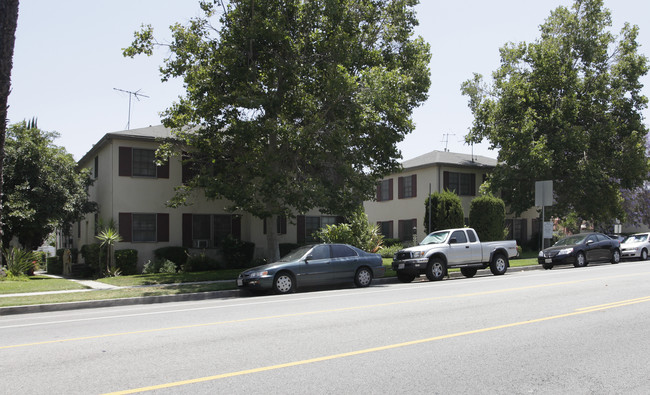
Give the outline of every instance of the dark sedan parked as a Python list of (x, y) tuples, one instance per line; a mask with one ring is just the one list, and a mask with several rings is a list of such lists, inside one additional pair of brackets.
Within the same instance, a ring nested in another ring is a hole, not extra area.
[(350, 282), (354, 282), (357, 287), (366, 287), (370, 285), (373, 278), (382, 277), (385, 272), (381, 256), (378, 254), (368, 253), (347, 244), (321, 244), (304, 246), (294, 250), (276, 262), (252, 268), (243, 272), (238, 276), (237, 283), (238, 287), (245, 288), (255, 291), (266, 291), (270, 290), (282, 294), (294, 292), (297, 287), (323, 285)]
[(539, 252), (538, 259), (538, 263), (543, 265), (544, 269), (551, 269), (554, 265), (565, 264), (572, 264), (576, 267), (585, 267), (589, 262), (604, 261), (609, 261), (613, 264), (619, 263), (621, 258), (620, 246), (620, 242), (600, 233), (588, 233), (584, 234), (578, 234), (561, 239), (552, 246)]

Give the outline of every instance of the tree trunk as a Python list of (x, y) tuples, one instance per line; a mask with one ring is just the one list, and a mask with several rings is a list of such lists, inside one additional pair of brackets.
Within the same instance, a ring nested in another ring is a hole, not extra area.
[(0, 239), (2, 238), (3, 230), (2, 216), (3, 212), (2, 198), (3, 192), (3, 170), (5, 138), (7, 125), (8, 103), (8, 98), (11, 88), (11, 72), (12, 68), (15, 39), (15, 34), (17, 25), (19, 0), (0, 0), (0, 121), (0, 221)]
[(277, 217), (267, 217), (267, 230), (266, 234), (267, 244), (267, 251), (266, 255), (267, 259), (267, 263), (270, 263), (278, 261), (280, 257), (279, 251), (279, 247), (277, 231)]

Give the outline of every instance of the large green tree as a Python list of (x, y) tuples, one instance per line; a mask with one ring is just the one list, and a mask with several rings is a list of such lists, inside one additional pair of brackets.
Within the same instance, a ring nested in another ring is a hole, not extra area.
[(69, 229), (70, 224), (81, 219), (86, 214), (96, 210), (96, 204), (88, 200), (87, 190), (92, 181), (87, 170), (79, 171), (71, 154), (66, 153), (65, 148), (54, 146), (53, 141), (59, 135), (54, 132), (46, 132), (37, 128), (34, 123), (22, 122), (8, 126), (4, 162), (4, 193), (3, 198), (5, 231), (2, 239), (5, 245), (14, 237), (27, 249), (34, 249), (39, 246), (55, 228)]
[[(279, 214), (291, 217), (317, 207), (329, 213), (350, 214), (363, 200), (371, 198), (376, 182), (385, 175), (398, 170), (401, 156), (395, 145), (414, 129), (411, 112), (426, 99), (430, 83), (428, 66), (430, 58), (429, 46), (412, 32), (417, 23), (414, 8), (418, 0), (240, 0), (227, 3), (201, 1), (204, 16), (191, 20), (187, 26), (173, 25), (170, 54), (161, 70), (163, 80), (182, 76), (187, 93), (164, 112), (163, 124), (174, 129), (178, 138), (189, 147), (191, 162), (199, 174), (182, 189), (177, 202), (192, 188), (201, 187), (209, 198), (225, 198), (233, 202), (233, 209), (245, 210), (260, 218), (271, 218)], [(144, 26), (124, 54), (129, 57), (140, 53), (151, 54), (156, 43), (151, 26)], [(278, 256), (277, 236), (272, 226), (267, 228), (267, 245), (270, 259)]]
[(475, 117), (474, 124), (466, 138), (468, 142), (479, 142), (487, 138), (493, 147), (499, 149), (498, 164), (491, 176), (492, 192), (500, 191), (506, 204), (516, 213), (521, 213), (534, 205), (534, 182), (540, 180), (553, 180), (556, 202), (553, 208), (555, 214), (564, 215), (574, 210), (583, 219), (605, 221), (623, 217), (621, 189), (641, 186), (649, 171), (645, 148), (647, 129), (643, 122), (642, 112), (647, 106), (647, 98), (642, 95), (640, 78), (648, 72), (648, 59), (638, 52), (638, 27), (626, 24), (617, 37), (612, 34), (610, 13), (603, 5), (602, 0), (576, 0), (571, 9), (559, 6), (540, 27), (541, 36), (533, 43), (508, 44), (501, 48), (501, 65), (493, 74), (493, 84), (486, 85), (479, 74), (463, 84), (462, 90), (469, 98), (469, 105)]

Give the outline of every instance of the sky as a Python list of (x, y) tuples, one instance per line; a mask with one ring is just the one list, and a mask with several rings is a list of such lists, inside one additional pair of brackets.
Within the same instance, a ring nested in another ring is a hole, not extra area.
[[(20, 4), (12, 73), (12, 90), (9, 97), (9, 124), (37, 117), (39, 129), (60, 133), (54, 144), (64, 147), (78, 161), (107, 133), (125, 130), (129, 124), (129, 100), (131, 96), (130, 129), (160, 124), (160, 113), (184, 93), (181, 79), (161, 83), (159, 68), (169, 53), (161, 47), (150, 57), (139, 55), (132, 59), (122, 57), (122, 48), (129, 46), (133, 39), (133, 34), (143, 24), (151, 24), (159, 41), (170, 39), (169, 26), (175, 23), (187, 24), (188, 19), (201, 15), (197, 0), (22, 0)], [(423, 0), (416, 8), (420, 25), (416, 30), (431, 46), (431, 83), (428, 100), (412, 114), (417, 128), (398, 145), (404, 161), (435, 150), (447, 149), (453, 152), (481, 155), (496, 158), (498, 153), (485, 142), (470, 147), (464, 143), (464, 136), (472, 125), (473, 117), (460, 90), (461, 84), (477, 73), (483, 74), (488, 82), (499, 65), (499, 49), (509, 42), (534, 42), (539, 36), (539, 27), (555, 8), (573, 4), (568, 0), (466, 0), (454, 1)], [(612, 15), (612, 32), (617, 35), (626, 21), (639, 27), (640, 52), (650, 57), (650, 2), (638, 0), (604, 0)], [(643, 94), (650, 97), (650, 77), (645, 76)], [(134, 92), (147, 96), (137, 98), (116, 89)], [(650, 112), (646, 109), (644, 115), (647, 126)]]

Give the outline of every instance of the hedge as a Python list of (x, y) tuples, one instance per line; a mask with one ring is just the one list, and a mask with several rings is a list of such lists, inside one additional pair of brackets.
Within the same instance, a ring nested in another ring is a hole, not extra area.
[(137, 250), (133, 249), (122, 249), (114, 251), (115, 257), (115, 261), (116, 267), (120, 270), (122, 275), (129, 275), (138, 274), (137, 267), (137, 263), (138, 255)]

